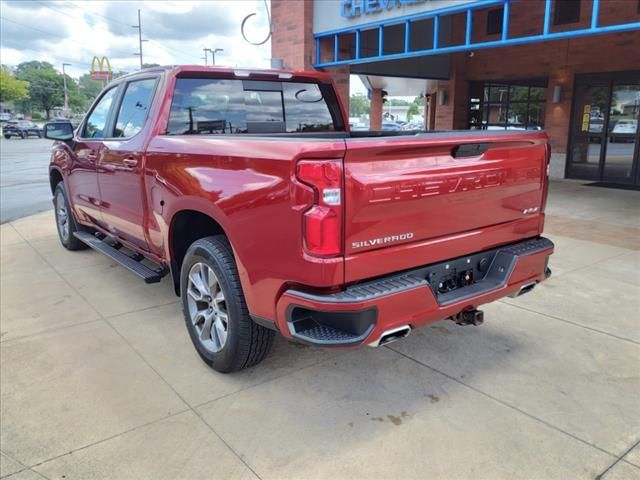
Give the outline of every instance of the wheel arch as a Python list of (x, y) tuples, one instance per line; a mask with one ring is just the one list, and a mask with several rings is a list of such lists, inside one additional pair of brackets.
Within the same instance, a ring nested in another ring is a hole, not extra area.
[(60, 170), (56, 168), (51, 168), (49, 172), (49, 175), (50, 187), (52, 195), (55, 193), (55, 189), (59, 182), (64, 181), (64, 179), (62, 174)]
[(179, 297), (180, 293), (180, 275), (182, 263), (188, 249), (193, 242), (202, 238), (214, 235), (224, 235), (228, 238), (227, 233), (219, 222), (211, 216), (200, 211), (189, 209), (183, 209), (175, 213), (171, 219), (168, 235), (168, 243), (170, 255), (170, 263), (175, 292)]

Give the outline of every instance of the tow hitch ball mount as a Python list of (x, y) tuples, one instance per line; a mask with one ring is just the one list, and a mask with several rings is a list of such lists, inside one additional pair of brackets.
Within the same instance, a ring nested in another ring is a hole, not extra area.
[(461, 325), (473, 325), (478, 326), (482, 324), (484, 320), (484, 312), (480, 310), (474, 309), (470, 309), (461, 312), (451, 317), (450, 317), (456, 324)]

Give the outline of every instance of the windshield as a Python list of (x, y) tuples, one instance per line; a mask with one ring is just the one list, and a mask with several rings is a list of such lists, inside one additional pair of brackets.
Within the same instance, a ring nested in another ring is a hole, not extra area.
[(331, 88), (314, 83), (197, 78), (179, 78), (176, 83), (167, 131), (168, 134), (229, 134), (252, 133), (277, 133), (323, 131), (344, 131), (338, 104)]

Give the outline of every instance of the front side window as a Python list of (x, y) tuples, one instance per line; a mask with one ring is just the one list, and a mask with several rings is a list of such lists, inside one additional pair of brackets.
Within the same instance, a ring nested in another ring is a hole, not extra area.
[(143, 80), (135, 81), (128, 84), (118, 113), (115, 130), (113, 136), (118, 137), (130, 138), (135, 135), (143, 128), (151, 102), (156, 81), (155, 77)]
[(229, 134), (252, 133), (275, 133), (317, 131), (332, 131), (336, 129), (334, 120), (340, 114), (330, 110), (330, 101), (334, 109), (338, 108), (335, 99), (329, 101), (319, 85), (312, 83), (194, 78), (179, 78), (176, 83), (167, 131), (168, 134)]
[(103, 138), (108, 135), (105, 131), (110, 110), (118, 88), (116, 86), (105, 93), (89, 115), (84, 129), (83, 136), (85, 138)]

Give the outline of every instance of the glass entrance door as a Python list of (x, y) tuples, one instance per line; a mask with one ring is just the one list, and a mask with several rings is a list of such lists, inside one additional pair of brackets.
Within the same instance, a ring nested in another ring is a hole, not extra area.
[(573, 125), (572, 124), (573, 137), (571, 144), (569, 169), (567, 173), (569, 178), (577, 178), (596, 181), (600, 179), (600, 165), (604, 146), (606, 142), (606, 118), (609, 106), (609, 82), (597, 79), (589, 80), (576, 85)]
[(640, 185), (640, 163), (639, 159), (640, 139), (640, 72), (588, 75), (576, 77), (576, 82), (569, 154), (566, 177), (620, 184), (633, 184)]
[(640, 82), (633, 84), (613, 84), (609, 112), (609, 118), (607, 132), (607, 144), (604, 157), (603, 181), (615, 183), (634, 183), (636, 161), (637, 155), (639, 130), (638, 125), (640, 117)]

